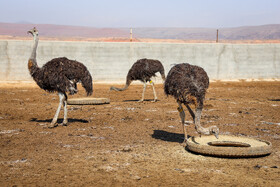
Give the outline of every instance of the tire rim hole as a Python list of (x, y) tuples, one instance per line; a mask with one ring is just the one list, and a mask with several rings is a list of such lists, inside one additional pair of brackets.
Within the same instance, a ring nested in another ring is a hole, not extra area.
[(227, 141), (215, 141), (211, 142), (208, 142), (208, 145), (212, 146), (221, 147), (251, 147), (251, 145), (246, 143), (241, 142)]

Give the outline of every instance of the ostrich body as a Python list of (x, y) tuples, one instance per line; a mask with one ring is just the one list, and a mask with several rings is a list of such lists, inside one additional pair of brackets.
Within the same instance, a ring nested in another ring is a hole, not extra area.
[(87, 93), (87, 95), (92, 95), (92, 78), (89, 72), (85, 66), (81, 63), (73, 60), (70, 60), (64, 57), (55, 58), (45, 64), (41, 68), (37, 66), (36, 56), (36, 52), (39, 40), (38, 36), (38, 32), (36, 28), (31, 29), (28, 33), (32, 34), (34, 41), (31, 55), (28, 62), (28, 68), (31, 75), (39, 87), (47, 91), (52, 92), (58, 92), (59, 98), (59, 105), (56, 112), (54, 117), (49, 127), (55, 127), (60, 110), (62, 105), (64, 106), (64, 116), (63, 125), (67, 125), (68, 120), (67, 119), (67, 93), (72, 95), (78, 92), (77, 87), (77, 83), (81, 82)]
[[(166, 95), (172, 95), (176, 99), (179, 106), (178, 109), (183, 127), (185, 139), (184, 142), (186, 142), (187, 137), (187, 133), (185, 127), (185, 114), (182, 105), (183, 104), (186, 106), (194, 121), (195, 127), (197, 131), (200, 135), (202, 134), (207, 135), (214, 134), (218, 139), (219, 130), (216, 126), (212, 126), (207, 128), (203, 128), (200, 124), (200, 120), (204, 101), (206, 92), (209, 86), (209, 79), (207, 74), (204, 69), (198, 66), (187, 64), (189, 63), (181, 63), (183, 64), (178, 64), (172, 67), (167, 76), (164, 86), (164, 91)], [(194, 104), (196, 109), (195, 114), (190, 107), (189, 104)]]
[(126, 85), (122, 88), (111, 87), (110, 90), (121, 91), (122, 91), (126, 90), (131, 83), (132, 81), (139, 80), (144, 83), (142, 97), (138, 102), (140, 102), (144, 101), (144, 93), (146, 89), (147, 82), (149, 82), (151, 85), (153, 89), (154, 96), (154, 100), (152, 101), (156, 102), (157, 100), (154, 84), (151, 80), (151, 78), (157, 76), (155, 75), (158, 71), (160, 73), (163, 80), (165, 80), (165, 75), (164, 68), (160, 61), (151, 59), (138, 59), (133, 65), (128, 72), (126, 79)]

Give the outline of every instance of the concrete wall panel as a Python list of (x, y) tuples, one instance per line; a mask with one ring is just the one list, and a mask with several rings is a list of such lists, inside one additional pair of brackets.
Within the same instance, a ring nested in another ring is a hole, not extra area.
[[(280, 78), (280, 44), (218, 44), (214, 43), (204, 44), (186, 44), (164, 43), (127, 43), (85, 42), (39, 41), (37, 53), (37, 61), (39, 66), (56, 57), (65, 57), (79, 61), (85, 64), (93, 76), (94, 81), (116, 82), (125, 81), (126, 75), (129, 69), (137, 59), (144, 58), (158, 59), (162, 62), (165, 68), (166, 74), (174, 64), (186, 62), (203, 67), (206, 71), (211, 79), (221, 80), (226, 79), (263, 79)], [(10, 81), (21, 80), (25, 81), (32, 80), (27, 68), (27, 62), (31, 53), (32, 41), (0, 40), (0, 81)]]

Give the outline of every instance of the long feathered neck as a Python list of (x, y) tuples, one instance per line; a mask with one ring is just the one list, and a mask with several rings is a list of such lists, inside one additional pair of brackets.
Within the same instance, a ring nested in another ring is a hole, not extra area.
[(127, 77), (126, 84), (123, 88), (121, 88), (113, 87), (113, 86), (109, 89), (112, 90), (118, 91), (122, 91), (126, 90), (131, 83), (132, 82), (129, 77)]
[(28, 68), (30, 72), (31, 75), (34, 76), (32, 75), (36, 72), (35, 71), (39, 69), (38, 64), (37, 66), (36, 56), (36, 52), (38, 44), (39, 39), (37, 34), (34, 34), (33, 37), (33, 45), (31, 55), (28, 62)]

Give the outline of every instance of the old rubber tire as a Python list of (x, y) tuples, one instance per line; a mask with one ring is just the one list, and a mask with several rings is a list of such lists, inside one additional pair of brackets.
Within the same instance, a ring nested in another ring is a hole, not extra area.
[[(254, 157), (267, 155), (271, 153), (272, 151), (272, 146), (270, 142), (252, 138), (232, 136), (224, 135), (220, 135), (218, 140), (215, 136), (190, 137), (187, 141), (187, 149), (193, 152), (205, 155), (223, 157)], [(223, 142), (235, 142), (230, 145), (234, 145), (232, 146), (214, 146), (216, 141)], [(240, 141), (241, 146), (236, 146)], [(248, 147), (242, 145), (249, 145)]]
[(90, 98), (87, 97), (83, 98), (75, 98), (69, 99), (67, 100), (67, 104), (72, 105), (95, 105), (108, 104), (110, 103), (110, 99), (106, 98)]

